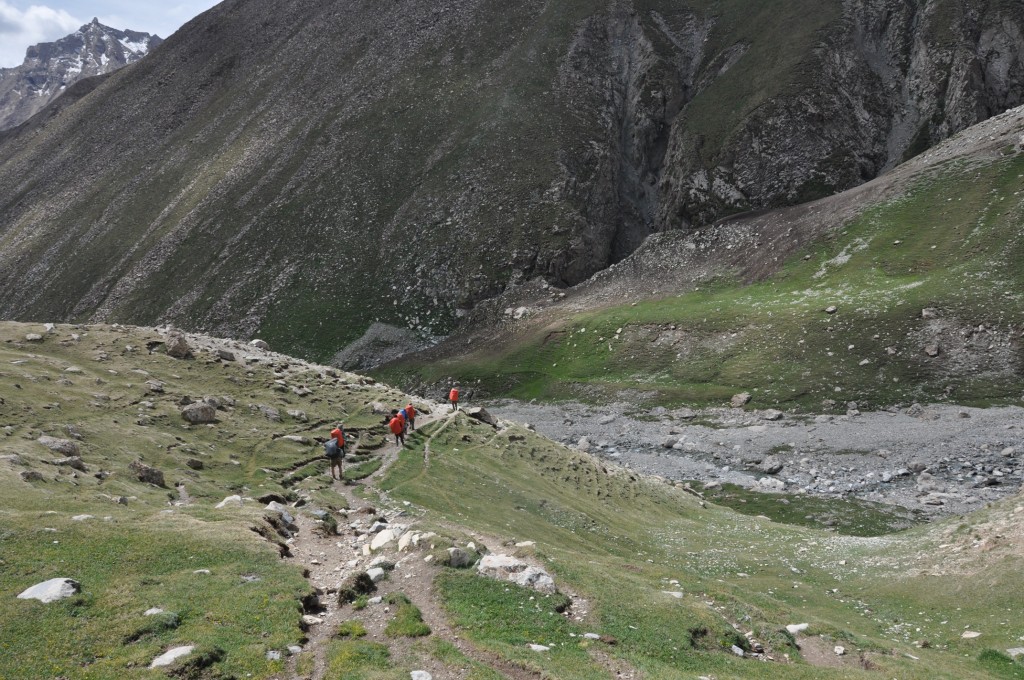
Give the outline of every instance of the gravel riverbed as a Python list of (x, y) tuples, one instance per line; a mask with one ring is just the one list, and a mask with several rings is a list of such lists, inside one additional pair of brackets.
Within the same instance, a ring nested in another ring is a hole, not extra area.
[(1019, 492), (1024, 481), (1024, 409), (1013, 407), (980, 409), (951, 405), (915, 405), (872, 412), (860, 412), (852, 408), (842, 415), (815, 415), (722, 408), (701, 410), (657, 408), (645, 411), (627, 403), (596, 407), (572, 403), (551, 405), (503, 400), (486, 403), (487, 409), (500, 418), (530, 424), (541, 434), (644, 473), (674, 480), (696, 480), (706, 484), (731, 483), (766, 492), (811, 494), (827, 497), (849, 497), (897, 505), (936, 516), (965, 513)]

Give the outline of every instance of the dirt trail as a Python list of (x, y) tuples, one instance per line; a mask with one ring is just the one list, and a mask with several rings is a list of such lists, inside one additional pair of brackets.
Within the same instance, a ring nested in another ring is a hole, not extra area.
[[(295, 525), (299, 528), (289, 543), (292, 556), (287, 558), (305, 569), (310, 583), (319, 595), (319, 609), (308, 612), (307, 640), (302, 653), (289, 656), (286, 673), (280, 679), (322, 680), (327, 677), (329, 648), (339, 624), (346, 620), (358, 620), (368, 630), (364, 640), (387, 645), (393, 659), (405, 658), (414, 642), (407, 638), (390, 638), (383, 633), (391, 617), (391, 608), (384, 602), (373, 604), (357, 612), (350, 604), (338, 605), (337, 587), (348, 576), (366, 570), (370, 562), (382, 556), (396, 565), (374, 595), (402, 592), (421, 610), (424, 622), (431, 628), (431, 639), (442, 639), (458, 648), (465, 656), (511, 680), (530, 680), (540, 677), (539, 673), (512, 664), (491, 653), (481, 650), (462, 638), (449, 622), (434, 590), (434, 580), (438, 567), (424, 561), (422, 552), (399, 553), (394, 543), (370, 555), (365, 554), (356, 529), (349, 524), (362, 519), (366, 525), (372, 517), (387, 518), (390, 523), (412, 525), (416, 522), (405, 507), (392, 507), (385, 494), (378, 494), (375, 485), (398, 458), (400, 448), (391, 442), (378, 451), (383, 463), (374, 473), (357, 483), (332, 480), (330, 488), (349, 506), (348, 517), (338, 517), (338, 535), (325, 535), (315, 517), (299, 508), (295, 512)], [(454, 669), (432, 659), (425, 659), (417, 669), (429, 672), (435, 680), (466, 678), (473, 672), (471, 668)], [(420, 428), (439, 420), (446, 421), (425, 443), (424, 451), (427, 466), (431, 439), (447, 427), (455, 415), (438, 404), (432, 414), (416, 418)], [(376, 496), (382, 500), (382, 507), (372, 507), (366, 498)], [(358, 440), (351, 453), (358, 451)]]

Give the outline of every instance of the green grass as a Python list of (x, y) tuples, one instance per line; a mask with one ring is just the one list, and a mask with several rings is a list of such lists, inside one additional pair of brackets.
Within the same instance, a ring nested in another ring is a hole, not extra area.
[(395, 608), (394, 613), (384, 630), (385, 635), (392, 638), (399, 637), (423, 637), (431, 634), (431, 629), (423, 622), (421, 610), (411, 603), (405, 595), (400, 593), (392, 593), (387, 596), (386, 601)]
[[(485, 534), (538, 541), (534, 558), (555, 575), (556, 583), (587, 600), (588, 619), (583, 623), (572, 622), (554, 612), (555, 600), (465, 572), (443, 571), (436, 586), (461, 634), (504, 658), (559, 677), (596, 677), (590, 647), (621, 660), (652, 678), (678, 678), (681, 674), (760, 678), (764, 666), (732, 656), (728, 647), (748, 645), (732, 623), (752, 632), (777, 657), (801, 658), (784, 625), (807, 621), (812, 631), (867, 654), (878, 673), (904, 678), (1000, 677), (976, 661), (947, 647), (916, 648), (912, 631), (944, 621), (948, 634), (1001, 609), (995, 600), (1008, 591), (1015, 571), (1012, 558), (978, 566), (979, 576), (946, 595), (934, 590), (943, 586), (926, 576), (909, 574), (905, 567), (942, 540), (941, 531), (920, 527), (890, 537), (841, 536), (816, 528), (781, 524), (711, 505), (701, 509), (694, 498), (665, 485), (645, 481), (626, 471), (607, 471), (593, 458), (546, 443), (522, 429), (525, 441), (512, 442), (483, 425), (461, 418), (431, 432), (429, 470), (416, 455), (404, 455), (381, 483), (391, 496), (425, 508), (445, 523), (457, 523)], [(798, 505), (793, 512), (829, 512), (839, 517), (843, 532), (877, 534), (892, 520), (874, 510), (823, 503), (819, 508)], [(848, 678), (852, 672), (796, 664), (772, 666), (773, 678)], [(1005, 604), (995, 643), (1010, 646), (1021, 632), (1012, 622), (1024, 606), (1016, 596)], [(614, 637), (614, 647), (581, 639), (583, 631)], [(527, 643), (553, 644), (551, 652), (538, 654), (524, 647)], [(1001, 584), (989, 596), (980, 596), (989, 583)]]
[[(264, 527), (262, 506), (250, 499), (241, 508), (213, 509), (214, 505), (232, 493), (254, 498), (273, 491), (294, 499), (308, 494), (311, 507), (344, 508), (344, 497), (328, 490), (323, 459), (303, 466), (319, 449), (283, 441), (281, 435), (325, 436), (340, 412), (357, 427), (369, 401), (391, 397), (386, 388), (355, 392), (314, 371), (297, 368), (287, 374), (286, 383), (309, 385), (317, 394), (306, 397), (272, 391), (274, 367), (268, 364), (215, 363), (207, 354), (185, 362), (145, 351), (146, 342), (160, 336), (148, 329), (61, 326), (38, 345), (24, 344), (24, 335), (37, 327), (0, 323), (0, 428), (0, 455), (18, 455), (20, 463), (0, 462), (0, 492), (6, 500), (0, 515), (0, 568), (4, 575), (4, 597), (0, 598), (0, 677), (119, 678), (130, 668), (139, 677), (166, 677), (162, 672), (144, 670), (154, 657), (176, 644), (200, 645), (185, 665), (205, 655), (211, 673), (237, 677), (267, 678), (281, 675), (285, 661), (267, 661), (266, 651), (281, 650), (302, 640), (300, 600), (311, 590), (299, 567), (280, 560), (277, 545), (249, 529)], [(55, 577), (73, 578), (83, 585), (80, 596), (48, 605), (14, 598), (30, 585)], [(214, 394), (226, 404), (213, 426), (188, 426), (178, 413), (181, 396), (200, 397)], [(57, 455), (35, 441), (42, 434), (68, 439), (74, 432), (87, 473), (46, 464)], [(128, 463), (139, 458), (164, 472), (166, 489), (141, 483), (129, 472)], [(265, 405), (279, 410), (281, 422), (270, 420), (250, 405)], [(162, 394), (148, 392), (144, 381), (156, 379), (166, 384)], [(304, 478), (285, 491), (284, 480), (294, 468)], [(297, 408), (307, 412), (308, 423), (291, 418), (286, 411)], [(43, 481), (23, 482), (21, 471), (40, 472)], [(189, 504), (177, 506), (179, 483), (188, 492)], [(147, 618), (142, 613), (157, 606), (169, 613)], [(193, 458), (204, 463), (198, 471), (185, 463)], [(92, 514), (93, 520), (71, 521), (77, 514)], [(375, 439), (366, 431), (359, 441)]]
[(338, 627), (336, 633), (337, 637), (351, 637), (355, 638), (367, 636), (367, 631), (365, 627), (361, 622), (354, 620), (349, 620), (341, 623)]
[(893, 533), (921, 523), (924, 519), (919, 514), (892, 505), (859, 501), (855, 499), (828, 499), (807, 495), (784, 495), (756, 492), (737, 485), (725, 484), (719, 488), (705, 491), (705, 496), (709, 501), (747, 515), (756, 516), (763, 515), (777, 522), (817, 528), (830, 527), (838, 533), (853, 536), (879, 536)]
[[(638, 402), (646, 405), (721, 405), (740, 390), (752, 393), (751, 408), (781, 407), (821, 410), (824, 400), (857, 401), (863, 409), (922, 400), (950, 400), (971, 405), (1019, 403), (1023, 386), (1019, 367), (1024, 361), (1017, 335), (1023, 326), (1024, 246), (1020, 177), (1024, 175), (1024, 154), (976, 166), (950, 164), (918, 179), (902, 197), (874, 206), (842, 229), (808, 246), (768, 279), (750, 284), (723, 277), (696, 291), (570, 315), (564, 321), (454, 359), (422, 365), (398, 362), (379, 371), (391, 381), (433, 385), (454, 374), (487, 394), (525, 399)], [(922, 349), (936, 337), (943, 349), (939, 357), (929, 358)], [(938, 322), (922, 319), (922, 308), (938, 308)], [(839, 310), (830, 316), (823, 311), (834, 304)]]

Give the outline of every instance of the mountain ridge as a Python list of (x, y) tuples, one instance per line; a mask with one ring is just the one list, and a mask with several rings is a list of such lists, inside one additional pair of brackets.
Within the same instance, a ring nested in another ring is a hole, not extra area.
[(83, 79), (109, 73), (137, 61), (161, 44), (163, 40), (158, 36), (142, 32), (115, 29), (104, 25), (95, 18), (77, 31), (54, 42), (40, 43), (27, 48), (24, 63), (16, 67), (0, 69), (0, 131), (20, 125), (65, 93), (68, 88)]
[[(91, 94), (28, 131), (6, 135), (0, 145), (0, 244), (0, 311), (5, 317), (176, 323), (238, 337), (261, 335), (303, 356), (326, 360), (378, 322), (409, 329), (423, 337), (447, 336), (479, 302), (532, 279), (560, 287), (575, 285), (634, 251), (652, 232), (695, 229), (728, 213), (805, 201), (866, 180), (914, 145), (889, 128), (894, 109), (912, 104), (903, 119), (923, 146), (1012, 101), (1020, 93), (1019, 4), (993, 1), (972, 9), (954, 0), (920, 6), (883, 0), (799, 4), (772, 2), (752, 14), (744, 2), (695, 2), (687, 9), (655, 0), (606, 4), (579, 0), (555, 12), (549, 4), (523, 1), (500, 9), (490, 0), (463, 0), (443, 10), (420, 1), (383, 11), (368, 5), (227, 1), (197, 18), (169, 39), (154, 58), (107, 78)], [(1005, 45), (998, 59), (986, 57), (994, 44)]]

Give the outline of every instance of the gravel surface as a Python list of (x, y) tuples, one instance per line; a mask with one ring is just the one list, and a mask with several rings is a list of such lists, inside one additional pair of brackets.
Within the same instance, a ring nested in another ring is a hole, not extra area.
[(844, 415), (813, 415), (730, 409), (640, 411), (628, 404), (594, 407), (578, 404), (543, 405), (506, 400), (487, 403), (487, 408), (500, 418), (528, 423), (545, 436), (628, 466), (640, 472), (678, 480), (697, 480), (707, 483), (731, 483), (769, 492), (806, 493), (828, 497), (851, 496), (864, 500), (894, 504), (933, 515), (961, 514), (1020, 491), (1024, 475), (1024, 409), (1014, 407), (979, 409), (948, 405), (921, 405), (862, 413), (852, 408)]

